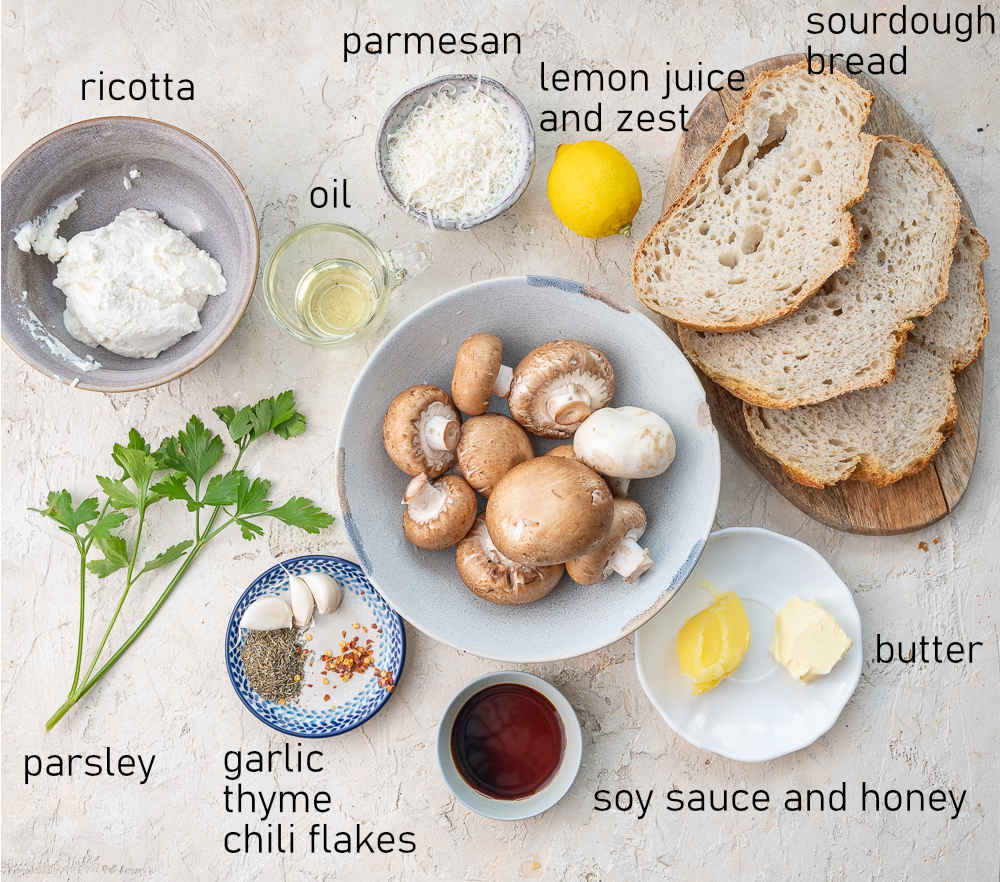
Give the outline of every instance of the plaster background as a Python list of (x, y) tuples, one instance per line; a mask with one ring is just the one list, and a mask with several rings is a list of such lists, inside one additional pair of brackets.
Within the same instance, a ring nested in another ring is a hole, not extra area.
[[(380, 335), (352, 348), (323, 352), (292, 342), (271, 322), (259, 295), (222, 351), (190, 375), (163, 387), (133, 394), (105, 395), (72, 390), (42, 376), (3, 351), (3, 872), (10, 879), (206, 879), (688, 880), (981, 880), (997, 877), (1000, 791), (996, 762), (997, 722), (1000, 427), (996, 332), (988, 342), (982, 442), (973, 483), (955, 514), (921, 533), (891, 538), (852, 537), (825, 528), (793, 508), (724, 444), (719, 526), (756, 524), (798, 537), (823, 553), (856, 593), (869, 658), (876, 631), (908, 639), (925, 634), (987, 643), (974, 666), (878, 667), (867, 661), (857, 693), (832, 731), (809, 749), (771, 763), (746, 767), (695, 749), (673, 734), (648, 703), (635, 677), (631, 638), (578, 660), (528, 667), (561, 687), (578, 710), (585, 732), (584, 766), (570, 795), (552, 811), (529, 822), (505, 824), (478, 817), (455, 802), (438, 773), (433, 748), (437, 719), (451, 696), (469, 679), (498, 665), (440, 646), (410, 627), (407, 667), (398, 693), (371, 724), (324, 745), (324, 777), (258, 776), (258, 787), (325, 786), (338, 802), (329, 823), (417, 833), (417, 854), (391, 857), (227, 857), (221, 833), (240, 824), (222, 812), (223, 750), (277, 747), (283, 742), (242, 710), (225, 676), (221, 638), (234, 599), (253, 576), (279, 558), (311, 550), (351, 555), (340, 524), (320, 537), (299, 536), (278, 524), (255, 544), (224, 536), (198, 564), (140, 643), (54, 732), (44, 736), (42, 722), (63, 698), (75, 646), (75, 556), (61, 536), (25, 511), (53, 487), (87, 494), (112, 445), (134, 424), (154, 439), (219, 403), (247, 402), (292, 386), (311, 425), (293, 448), (261, 447), (247, 465), (265, 467), (280, 493), (306, 492), (335, 513), (332, 446), (350, 385), (377, 340), (411, 311), (446, 290), (491, 276), (535, 272), (574, 278), (631, 303), (627, 270), (634, 239), (582, 240), (563, 228), (548, 209), (543, 183), (560, 137), (539, 132), (536, 179), (513, 212), (469, 233), (428, 232), (387, 202), (373, 170), (374, 138), (384, 107), (407, 86), (450, 71), (481, 70), (513, 87), (536, 119), (543, 107), (587, 106), (585, 97), (540, 92), (537, 65), (646, 67), (657, 89), (661, 65), (729, 67), (804, 47), (806, 5), (772, 0), (619, 4), (372, 0), (300, 3), (61, 0), (44, 4), (9, 2), (3, 8), (3, 165), (49, 130), (88, 116), (122, 113), (152, 116), (189, 129), (215, 147), (239, 173), (257, 211), (264, 255), (294, 226), (336, 215), (389, 247), (419, 238), (430, 240), (436, 262), (399, 292)], [(1000, 45), (996, 37), (960, 44), (947, 37), (909, 38), (910, 74), (882, 80), (932, 139), (967, 194), (983, 231), (1000, 250), (999, 167)], [(661, 804), (669, 788), (832, 787), (845, 780), (850, 786), (971, 788), (959, 820), (927, 814), (846, 814), (671, 814)], [(340, 61), (342, 31), (519, 31), (524, 41), (520, 57), (396, 56)], [(21, 779), (24, 752), (87, 752), (105, 747), (158, 754), (153, 779), (142, 788), (132, 779)], [(196, 102), (80, 102), (80, 80), (98, 72), (129, 77), (164, 71), (196, 81)], [(647, 197), (633, 226), (641, 236), (656, 220), (675, 134), (606, 135), (635, 163)], [(655, 788), (656, 800), (645, 820), (591, 811), (598, 788)], [(346, 175), (350, 180), (351, 211), (317, 211), (307, 203), (310, 187)], [(106, 616), (114, 591), (91, 594), (89, 615)], [(636, 109), (659, 102), (653, 93), (607, 101)], [(987, 287), (996, 310), (997, 259), (987, 265)], [(867, 50), (895, 51), (899, 37), (872, 39)], [(890, 9), (886, 4), (845, 3), (821, 8)], [(859, 38), (844, 39), (837, 49), (861, 47)], [(137, 603), (120, 627), (136, 620)]]

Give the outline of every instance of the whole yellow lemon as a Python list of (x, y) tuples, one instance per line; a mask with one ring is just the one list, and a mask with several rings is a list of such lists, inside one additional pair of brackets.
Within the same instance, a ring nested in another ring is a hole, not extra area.
[(555, 214), (568, 228), (585, 237), (597, 238), (618, 234), (628, 235), (632, 221), (642, 201), (641, 186), (636, 172), (626, 157), (618, 150), (605, 142), (590, 140), (559, 146), (547, 181), (548, 198)]

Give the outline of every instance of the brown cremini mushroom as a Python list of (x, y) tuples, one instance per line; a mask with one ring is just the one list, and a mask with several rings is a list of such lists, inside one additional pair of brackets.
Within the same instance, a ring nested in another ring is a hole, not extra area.
[(463, 581), (473, 593), (494, 603), (505, 605), (515, 605), (533, 602), (547, 595), (560, 580), (564, 572), (564, 566), (560, 564), (548, 566), (532, 567), (518, 564), (503, 555), (491, 540), (483, 516), (479, 516), (468, 534), (456, 547), (456, 566)]
[(471, 417), (464, 423), (461, 438), (456, 452), (459, 466), (464, 476), (471, 486), (485, 497), (489, 496), (497, 482), (513, 467), (533, 457), (534, 453), (528, 436), (520, 426), (506, 416), (492, 413)]
[(544, 566), (562, 563), (587, 553), (601, 541), (611, 526), (613, 515), (612, 496), (605, 482), (591, 469), (573, 460), (556, 456), (541, 456), (517, 465), (502, 478), (489, 497), (486, 512), (487, 529), (498, 549), (515, 562), (530, 566)]
[(461, 430), (458, 414), (446, 392), (438, 387), (427, 385), (416, 385), (405, 390), (395, 397), (388, 408), (383, 421), (383, 438), (386, 451), (396, 466), (410, 476), (425, 473), (432, 479), (447, 471), (453, 464)]
[(540, 436), (554, 438), (568, 438), (593, 411), (605, 407), (612, 399), (615, 387), (614, 372), (607, 358), (594, 347), (577, 340), (556, 340), (539, 346), (524, 357), (515, 369), (508, 403), (511, 415), (528, 431)]
[(479, 333), (468, 338), (460, 346), (456, 356), (451, 387), (451, 392), (454, 403), (462, 412), (473, 416), (485, 413), (493, 395), (504, 399), (509, 395), (513, 371), (511, 367), (503, 364), (503, 344), (498, 336), (487, 333)]
[(646, 516), (640, 505), (631, 499), (615, 498), (614, 503), (614, 518), (610, 529), (604, 538), (591, 551), (565, 564), (571, 578), (579, 584), (588, 585), (603, 581), (613, 572), (617, 572), (628, 582), (635, 581), (654, 564), (647, 550), (639, 545), (638, 540), (646, 529)]
[(476, 517), (477, 505), (475, 493), (465, 480), (457, 475), (446, 475), (432, 482), (422, 473), (413, 478), (407, 486), (403, 501), (406, 507), (403, 517), (403, 528), (407, 539), (413, 544), (423, 549), (438, 550), (453, 546), (467, 535)]
[(575, 453), (573, 444), (564, 444), (552, 448), (546, 455), (573, 459), (577, 459)]

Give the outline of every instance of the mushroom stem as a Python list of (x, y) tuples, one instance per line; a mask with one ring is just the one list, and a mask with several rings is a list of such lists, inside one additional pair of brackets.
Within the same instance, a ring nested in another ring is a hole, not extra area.
[(630, 479), (610, 476), (603, 476), (614, 497), (619, 498), (623, 498), (627, 497), (629, 487), (630, 483)]
[(493, 390), (493, 395), (503, 399), (508, 398), (513, 377), (513, 370), (510, 366), (502, 364), (494, 381)]
[(576, 383), (569, 383), (560, 387), (549, 396), (547, 403), (547, 408), (550, 418), (560, 425), (570, 425), (581, 422), (591, 414), (591, 397), (586, 388)]
[(634, 582), (654, 564), (647, 549), (641, 547), (632, 535), (626, 534), (610, 559), (608, 566), (610, 570), (616, 572), (624, 578), (626, 582)]
[(460, 436), (460, 426), (459, 422), (442, 415), (435, 415), (428, 418), (422, 426), (422, 440), (428, 449), (440, 451), (453, 451), (457, 447)]
[(402, 502), (407, 505), (410, 518), (417, 523), (425, 523), (432, 520), (438, 516), (444, 507), (447, 497), (447, 493), (430, 482), (424, 473), (413, 478), (407, 486)]

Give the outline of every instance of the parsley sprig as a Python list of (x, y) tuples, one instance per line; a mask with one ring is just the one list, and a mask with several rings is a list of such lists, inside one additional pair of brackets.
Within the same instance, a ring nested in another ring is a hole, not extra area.
[[(333, 523), (333, 517), (305, 497), (293, 496), (278, 506), (270, 499), (271, 481), (247, 476), (239, 465), (252, 443), (273, 434), (287, 440), (305, 432), (306, 420), (297, 410), (291, 390), (238, 409), (226, 405), (214, 408), (236, 448), (235, 461), (227, 471), (215, 471), (224, 453), (223, 439), (194, 415), (177, 434), (164, 438), (155, 451), (135, 428), (131, 430), (126, 443), (113, 446), (112, 459), (121, 471), (116, 477), (96, 476), (104, 498), (89, 497), (76, 504), (69, 490), (50, 491), (44, 507), (31, 509), (52, 520), (73, 539), (80, 558), (80, 589), (78, 641), (74, 677), (66, 700), (45, 724), (49, 730), (103, 677), (145, 629), (205, 545), (233, 524), (238, 526), (244, 539), (251, 540), (265, 533), (261, 521), (269, 517), (314, 534)], [(101, 667), (97, 668), (116, 622), (134, 584), (147, 573), (180, 561), (180, 566), (143, 619)], [(87, 667), (83, 666), (85, 628), (86, 582), (88, 573), (102, 580), (124, 569), (125, 573), (122, 594)], [(148, 556), (142, 542), (146, 517), (151, 506), (163, 500), (181, 501), (193, 515), (193, 536)], [(129, 525), (131, 538), (121, 531)]]

